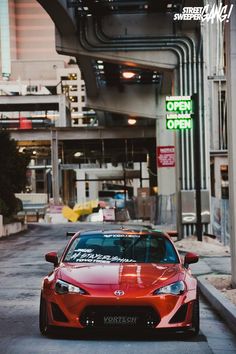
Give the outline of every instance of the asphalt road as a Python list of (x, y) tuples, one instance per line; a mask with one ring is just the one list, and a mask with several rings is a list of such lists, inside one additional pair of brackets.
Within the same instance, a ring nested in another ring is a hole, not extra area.
[(126, 334), (110, 333), (90, 334), (81, 336), (77, 333), (67, 333), (63, 336), (54, 338), (42, 337), (38, 329), (38, 313), (40, 289), (42, 278), (52, 269), (52, 265), (44, 261), (44, 254), (50, 251), (61, 251), (68, 240), (65, 236), (67, 230), (72, 231), (89, 226), (85, 224), (68, 224), (66, 225), (29, 225), (29, 230), (16, 236), (0, 239), (0, 274), (1, 278), (0, 295), (0, 354), (20, 354), (63, 353), (67, 354), (74, 353), (87, 354), (91, 353), (102, 354), (125, 354), (131, 353), (139, 354), (168, 353), (179, 354), (236, 353), (236, 338), (222, 321), (210, 308), (208, 304), (201, 299), (201, 331), (199, 336), (195, 338), (188, 338), (180, 335), (165, 333), (159, 333), (154, 336), (148, 336), (141, 333)]

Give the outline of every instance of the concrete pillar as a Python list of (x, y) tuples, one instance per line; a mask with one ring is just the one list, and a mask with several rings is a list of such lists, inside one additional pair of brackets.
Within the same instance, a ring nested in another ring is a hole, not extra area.
[(142, 172), (142, 178), (146, 178), (142, 181), (142, 187), (145, 188), (149, 188), (149, 182), (148, 177), (149, 179), (149, 174), (147, 168), (147, 162), (142, 162), (141, 165), (141, 170), (142, 168), (141, 174)]
[(59, 97), (59, 116), (57, 120), (56, 118), (55, 125), (57, 127), (64, 127), (68, 126), (67, 118), (66, 103), (66, 98), (64, 94), (60, 94)]
[(0, 38), (1, 48), (0, 52), (1, 60), (1, 73), (2, 77), (7, 81), (11, 74), (11, 50), (10, 46), (11, 40), (10, 33), (9, 12), (9, 7), (8, 0), (3, 0), (1, 1), (0, 22)]
[(59, 204), (60, 199), (59, 190), (59, 168), (58, 149), (58, 143), (57, 132), (56, 130), (52, 130), (51, 133), (51, 150), (52, 170), (52, 191), (54, 204)]
[[(31, 179), (32, 193), (36, 193), (36, 176), (35, 169), (31, 169)], [(30, 166), (35, 166), (35, 160), (33, 159), (31, 159), (30, 164)]]
[(0, 237), (4, 236), (3, 235), (3, 217), (0, 213)]
[[(135, 197), (137, 197), (137, 191), (140, 186), (140, 179), (133, 179), (133, 192)], [(135, 170), (139, 170), (140, 168), (140, 164), (139, 162), (135, 162), (134, 164), (134, 168)]]
[(76, 174), (76, 179), (79, 181), (76, 181), (77, 199), (77, 203), (85, 203), (86, 201), (86, 186), (85, 181), (83, 181), (85, 178), (85, 171), (81, 170), (75, 170)]
[(227, 95), (228, 104), (227, 102), (228, 124), (228, 138), (229, 144), (228, 148), (229, 158), (229, 199), (230, 221), (231, 254), (232, 278), (233, 286), (236, 286), (236, 153), (235, 155), (236, 147), (236, 122), (235, 118), (236, 106), (236, 99), (235, 101), (236, 93), (236, 0), (232, 0), (231, 2), (234, 6), (229, 23), (226, 24), (226, 34), (227, 76)]
[[(175, 133), (172, 131), (166, 129), (166, 117), (165, 100), (165, 96), (160, 96), (159, 99), (158, 107), (157, 107), (159, 119), (156, 120), (156, 142), (157, 146), (175, 146)], [(157, 186), (158, 184), (159, 195), (170, 195), (176, 193), (176, 183), (175, 168), (171, 167), (157, 167), (158, 182)]]
[(67, 170), (63, 170), (63, 194), (62, 192), (63, 202), (67, 205), (68, 205), (70, 200), (69, 185), (69, 172), (71, 172)]
[[(94, 181), (90, 181), (92, 182), (89, 182), (89, 198), (87, 199), (91, 200), (95, 200), (98, 199), (98, 182)], [(96, 174), (92, 173), (89, 173), (87, 170), (88, 179), (95, 179), (97, 178)]]

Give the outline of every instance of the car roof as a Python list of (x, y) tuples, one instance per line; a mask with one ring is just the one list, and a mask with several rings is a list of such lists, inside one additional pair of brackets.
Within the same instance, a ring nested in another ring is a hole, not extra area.
[(108, 235), (107, 234), (111, 235), (114, 234), (118, 234), (126, 236), (130, 235), (135, 234), (143, 235), (152, 234), (165, 237), (169, 239), (169, 235), (164, 232), (163, 231), (140, 227), (124, 227), (120, 228), (110, 229), (105, 229), (87, 230), (81, 231), (76, 235), (78, 236), (91, 235), (95, 235), (99, 233)]

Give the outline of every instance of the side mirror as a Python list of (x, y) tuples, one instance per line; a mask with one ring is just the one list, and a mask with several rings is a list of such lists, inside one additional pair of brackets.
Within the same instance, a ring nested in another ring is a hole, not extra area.
[(199, 256), (197, 254), (190, 252), (189, 252), (185, 255), (184, 260), (184, 265), (187, 269), (188, 267), (188, 265), (193, 263), (197, 263), (199, 259)]
[(67, 237), (73, 237), (74, 236), (76, 232), (74, 232), (68, 231), (66, 234)]
[(58, 264), (58, 256), (56, 252), (50, 252), (45, 255), (45, 259), (46, 261), (54, 264), (54, 266), (57, 266)]

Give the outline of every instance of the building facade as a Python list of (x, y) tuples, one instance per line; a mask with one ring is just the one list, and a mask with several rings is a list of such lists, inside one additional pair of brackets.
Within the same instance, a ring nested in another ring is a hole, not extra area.
[[(71, 116), (69, 126), (76, 128), (89, 126), (95, 127), (99, 124), (94, 110), (87, 107), (84, 81), (74, 56), (65, 56), (57, 54), (55, 47), (55, 30), (53, 22), (49, 16), (36, 0), (4, 0), (1, 6), (2, 17), (8, 17), (8, 21), (1, 22), (1, 42), (2, 46), (1, 57), (2, 77), (0, 83), (0, 89), (3, 94), (25, 95), (40, 94), (62, 94), (66, 96), (70, 103)], [(203, 110), (206, 124), (203, 128), (207, 130), (204, 145), (205, 151), (202, 158), (206, 160), (206, 172), (203, 180), (205, 188), (210, 190), (212, 206), (212, 214), (211, 219), (214, 233), (218, 226), (214, 226), (221, 213), (221, 199), (227, 200), (228, 196), (227, 181), (227, 172), (228, 168), (227, 147), (226, 81), (225, 74), (225, 50), (224, 35), (226, 23), (214, 22), (210, 23), (201, 24), (201, 34), (203, 41), (204, 72), (203, 87), (205, 100)], [(165, 94), (160, 94), (158, 103), (153, 104), (152, 93), (147, 84), (145, 88), (146, 96), (150, 98), (147, 105), (142, 104), (140, 86), (130, 85), (115, 87), (115, 77), (106, 91), (101, 79), (100, 84), (103, 92), (100, 98), (89, 97), (89, 103), (93, 107), (104, 108), (107, 103), (106, 99), (113, 96), (117, 93), (117, 99), (121, 98), (121, 102), (112, 102), (114, 107), (109, 103), (107, 110), (112, 108), (116, 115), (126, 109), (130, 96), (134, 101), (133, 113), (137, 108), (145, 116), (145, 108), (149, 107), (150, 112), (156, 110), (160, 112), (157, 121), (157, 130), (154, 134), (159, 145), (165, 145), (171, 141), (171, 145), (175, 145), (176, 141), (174, 134), (170, 138), (159, 118), (166, 115), (160, 104), (160, 96), (164, 100)], [(159, 180), (165, 195), (171, 195), (176, 191), (175, 182), (166, 184), (167, 180), (175, 180), (176, 172), (172, 169), (167, 170), (159, 169)], [(117, 70), (116, 66), (108, 65), (110, 59), (109, 54), (105, 53), (102, 61), (93, 53), (97, 76), (104, 77), (107, 71), (111, 75)], [(58, 111), (20, 112), (28, 119), (34, 118), (38, 121), (42, 118), (53, 127), (58, 118)], [(194, 180), (190, 149), (182, 159), (189, 170), (185, 177), (187, 189), (192, 189)], [(166, 66), (163, 77), (168, 75), (173, 59), (170, 51), (167, 58), (157, 49), (159, 57), (153, 52), (153, 60), (163, 61)], [(43, 191), (47, 177), (46, 172), (37, 172), (33, 170), (32, 175), (41, 174), (39, 183), (34, 184), (33, 191)], [(2, 121), (19, 118), (19, 112), (2, 112)], [(45, 159), (40, 157), (31, 164), (50, 165), (50, 157)], [(192, 137), (183, 134), (183, 142), (189, 147), (193, 144)], [(145, 53), (140, 56), (132, 65), (145, 65)], [(66, 180), (73, 181), (75, 172), (65, 172)], [(193, 29), (183, 26), (182, 32), (190, 33), (194, 39)], [(59, 144), (59, 158), (63, 163), (63, 144)], [(143, 20), (143, 33), (148, 35), (149, 25)], [(170, 77), (166, 81), (162, 78), (165, 83), (169, 81), (174, 85), (178, 86), (178, 80)], [(163, 36), (165, 29), (170, 31), (170, 26), (165, 24), (160, 30)], [(158, 76), (159, 72), (156, 68), (152, 73), (151, 80)], [(130, 31), (137, 29), (138, 22), (130, 25)], [(138, 81), (144, 83), (139, 70), (137, 75)], [(189, 78), (184, 78), (182, 85), (187, 87)], [(96, 113), (104, 117), (105, 113), (97, 108)], [(105, 30), (112, 21), (112, 15), (105, 25)], [(88, 159), (83, 163), (96, 163), (96, 160)], [(154, 16), (152, 16), (150, 26), (155, 25)], [(113, 16), (117, 25), (120, 16)], [(42, 147), (49, 150), (50, 143)], [(79, 193), (67, 191), (67, 195)], [(83, 68), (87, 65), (81, 60), (81, 64)], [(142, 17), (142, 13), (138, 13), (137, 18)], [(114, 125), (119, 116), (115, 116)], [(147, 176), (147, 167), (143, 173)], [(117, 28), (113, 27), (114, 36)], [(142, 161), (143, 166), (147, 166), (146, 162)], [(121, 92), (125, 88), (126, 95)], [(100, 63), (104, 66), (99, 70)], [(76, 171), (77, 176), (82, 172)], [(185, 153), (184, 149), (182, 144), (182, 152)], [(156, 170), (151, 169), (154, 175)], [(119, 52), (115, 60), (118, 60)]]

